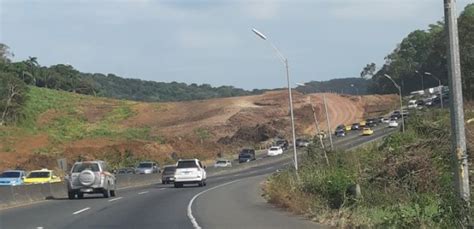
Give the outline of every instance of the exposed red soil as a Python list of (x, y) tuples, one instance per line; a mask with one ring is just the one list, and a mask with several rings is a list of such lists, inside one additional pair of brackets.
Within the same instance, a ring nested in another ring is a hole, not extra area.
[[(55, 166), (56, 158), (65, 157), (72, 161), (79, 159), (93, 159), (114, 160), (127, 152), (131, 152), (138, 157), (152, 159), (162, 162), (168, 160), (173, 152), (177, 153), (180, 157), (193, 157), (210, 158), (219, 153), (235, 153), (238, 147), (247, 144), (251, 145), (278, 136), (289, 138), (290, 128), (289, 107), (287, 90), (269, 92), (261, 95), (186, 102), (164, 103), (130, 103), (135, 115), (116, 124), (125, 128), (150, 127), (151, 135), (161, 137), (165, 141), (161, 143), (154, 141), (98, 138), (99, 139), (81, 139), (58, 145), (49, 141), (47, 134), (11, 139), (11, 146), (14, 150), (10, 152), (2, 152), (5, 148), (4, 143), (0, 143), (0, 152), (2, 159), (0, 163), (0, 169), (19, 165), (29, 169), (42, 165)], [(392, 95), (384, 96), (344, 96), (326, 93), (331, 126), (342, 124), (349, 124), (370, 116), (370, 109), (386, 104), (390, 107), (396, 105), (397, 97)], [(311, 104), (313, 105), (321, 128), (326, 129), (327, 125), (323, 102), (321, 94), (304, 95), (294, 90), (293, 96), (296, 129), (298, 135), (314, 135), (316, 129)], [(87, 122), (94, 123), (101, 120), (118, 105), (120, 101), (107, 99), (98, 100), (91, 97), (90, 101), (85, 100), (81, 102), (79, 109)], [(61, 115), (60, 111), (50, 110), (41, 115), (38, 121), (38, 125), (45, 125)], [(38, 149), (50, 147), (50, 151), (47, 155), (39, 157), (37, 153)], [(197, 132), (203, 130), (206, 134), (204, 139)], [(38, 158), (47, 162), (40, 162), (33, 158)]]

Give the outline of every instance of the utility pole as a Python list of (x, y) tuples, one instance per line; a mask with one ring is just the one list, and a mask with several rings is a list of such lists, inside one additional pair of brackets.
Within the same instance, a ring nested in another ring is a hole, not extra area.
[(469, 206), (470, 196), (468, 162), (466, 150), (466, 141), (464, 121), (463, 98), (462, 94), (461, 71), (460, 63), (459, 44), (457, 23), (456, 4), (456, 0), (444, 0), (445, 28), (448, 38), (448, 47), (447, 51), (448, 63), (448, 70), (450, 93), (450, 107), (452, 136), (452, 145), (453, 155), (455, 158), (455, 179), (458, 193), (467, 206)]
[(328, 129), (328, 133), (330, 141), (331, 150), (333, 150), (332, 132), (331, 130), (330, 119), (328, 114), (327, 103), (325, 94), (323, 94), (323, 98), (325, 109), (327, 123)]

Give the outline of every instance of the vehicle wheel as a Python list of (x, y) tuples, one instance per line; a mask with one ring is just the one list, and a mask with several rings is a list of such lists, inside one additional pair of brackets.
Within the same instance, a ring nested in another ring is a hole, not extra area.
[(177, 188), (183, 187), (178, 183), (174, 183), (174, 187)]
[(203, 181), (204, 186), (208, 185), (207, 184), (206, 180)]
[(115, 197), (116, 195), (115, 190), (110, 190), (110, 195), (111, 197)]
[(201, 180), (198, 184), (199, 187), (203, 187), (204, 186), (204, 182), (202, 181)]
[(109, 198), (109, 192), (108, 188), (106, 189), (104, 189), (103, 192), (103, 197), (105, 198)]
[(77, 195), (78, 199), (82, 199), (84, 197), (84, 193), (80, 192), (78, 192)]
[(162, 184), (166, 184), (166, 182), (164, 181), (162, 181)]
[(68, 192), (68, 199), (74, 199), (75, 197), (75, 192), (70, 192), (72, 191)]

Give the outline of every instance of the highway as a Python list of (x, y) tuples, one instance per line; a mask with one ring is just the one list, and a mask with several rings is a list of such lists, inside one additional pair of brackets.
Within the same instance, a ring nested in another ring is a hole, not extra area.
[[(230, 170), (223, 173), (214, 173), (208, 176), (208, 185), (204, 187), (188, 186), (177, 189), (170, 185), (162, 185), (158, 180), (156, 184), (141, 187), (119, 190), (117, 197), (105, 199), (100, 196), (94, 197), (89, 196), (81, 200), (58, 199), (45, 201), (21, 207), (0, 210), (0, 229), (43, 228), (187, 228), (325, 228), (325, 226), (308, 221), (279, 209), (275, 209), (261, 197), (260, 183), (269, 175), (280, 169), (291, 165), (291, 153), (287, 153), (279, 157), (264, 158), (242, 165), (235, 166)], [(360, 136), (356, 133), (346, 138), (339, 138), (335, 141), (340, 149), (347, 149), (380, 138), (396, 130), (383, 127), (378, 127), (373, 136)]]

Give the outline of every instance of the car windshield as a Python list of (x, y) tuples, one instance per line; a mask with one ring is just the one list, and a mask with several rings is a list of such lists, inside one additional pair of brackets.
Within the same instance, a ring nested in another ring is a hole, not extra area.
[(49, 178), (51, 173), (52, 172), (46, 171), (43, 171), (39, 172), (32, 172), (26, 177), (29, 178)]
[(152, 168), (153, 166), (153, 164), (151, 163), (141, 163), (136, 167), (141, 168)]
[(195, 161), (194, 160), (192, 161), (179, 161), (177, 167), (178, 168), (198, 168), (198, 167)]
[(252, 156), (249, 154), (242, 154), (238, 157), (243, 158), (249, 158)]
[(216, 164), (226, 164), (228, 162), (224, 161), (217, 161)]
[(280, 148), (274, 147), (270, 148), (271, 151), (275, 151), (279, 149)]
[(4, 172), (0, 174), (0, 178), (19, 178), (20, 176), (20, 172)]
[(97, 163), (79, 163), (81, 164), (76, 164), (73, 168), (73, 173), (79, 173), (85, 170), (89, 170), (94, 172), (98, 172), (100, 171), (99, 166)]

